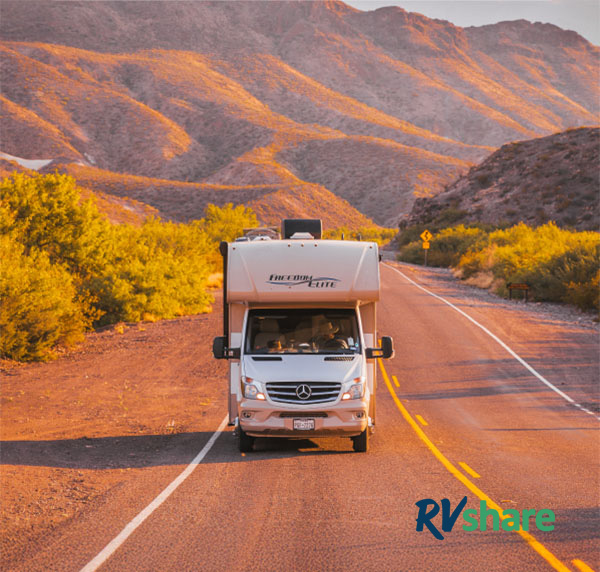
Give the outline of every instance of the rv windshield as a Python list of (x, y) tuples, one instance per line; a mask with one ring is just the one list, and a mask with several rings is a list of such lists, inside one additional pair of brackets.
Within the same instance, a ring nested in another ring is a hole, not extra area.
[(282, 354), (301, 353), (354, 354), (360, 352), (360, 339), (355, 309), (329, 309), (319, 308), (317, 309), (254, 309), (249, 311), (245, 343), (245, 352), (251, 354)]

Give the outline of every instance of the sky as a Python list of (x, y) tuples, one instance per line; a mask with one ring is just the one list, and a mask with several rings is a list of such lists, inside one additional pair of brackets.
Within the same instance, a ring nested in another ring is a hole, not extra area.
[(348, 4), (363, 11), (372, 10), (386, 6), (397, 5), (410, 12), (418, 12), (430, 18), (447, 20), (460, 27), (477, 26), (496, 23), (500, 21), (524, 19), (534, 22), (552, 23), (564, 29), (575, 31), (595, 45), (600, 45), (600, 0), (476, 0), (343, 0)]

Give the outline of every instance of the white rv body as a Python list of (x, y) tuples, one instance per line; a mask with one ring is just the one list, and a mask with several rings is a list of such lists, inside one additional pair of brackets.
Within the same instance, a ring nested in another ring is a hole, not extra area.
[(366, 450), (367, 438), (375, 423), (376, 356), (377, 352), (376, 305), (379, 298), (379, 256), (377, 243), (368, 242), (297, 239), (223, 243), (225, 308), (225, 354), (230, 363), (229, 396), (230, 423), (236, 425), (248, 451), (255, 437), (294, 437), (299, 438), (342, 435), (360, 440), (357, 450)]

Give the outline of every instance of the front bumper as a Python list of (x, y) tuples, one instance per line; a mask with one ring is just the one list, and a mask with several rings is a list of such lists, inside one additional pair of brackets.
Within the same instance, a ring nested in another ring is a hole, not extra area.
[[(367, 428), (369, 420), (368, 415), (368, 401), (363, 399), (342, 401), (309, 407), (305, 406), (287, 406), (275, 405), (266, 401), (250, 400), (243, 400), (239, 406), (239, 422), (244, 432), (251, 436), (258, 437), (282, 437), (303, 438), (333, 436), (344, 436), (351, 437), (359, 435)], [(293, 425), (294, 418), (308, 418), (315, 419), (315, 430), (294, 430)]]

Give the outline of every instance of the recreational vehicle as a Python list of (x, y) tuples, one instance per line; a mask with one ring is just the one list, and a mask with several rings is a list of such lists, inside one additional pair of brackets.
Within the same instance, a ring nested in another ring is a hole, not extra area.
[(375, 421), (376, 359), (393, 357), (392, 338), (382, 337), (379, 346), (376, 325), (376, 306), (380, 293), (378, 244), (371, 242), (321, 239), (321, 222), (317, 220), (288, 219), (282, 222), (281, 239), (257, 235), (248, 240), (221, 244), (224, 275), (224, 333), (213, 341), (213, 353), (216, 358), (229, 360), (229, 386), (228, 395), (230, 424), (235, 425), (241, 452), (252, 451), (256, 437), (316, 438), (327, 436), (345, 436), (352, 439), (354, 451), (366, 452)]

